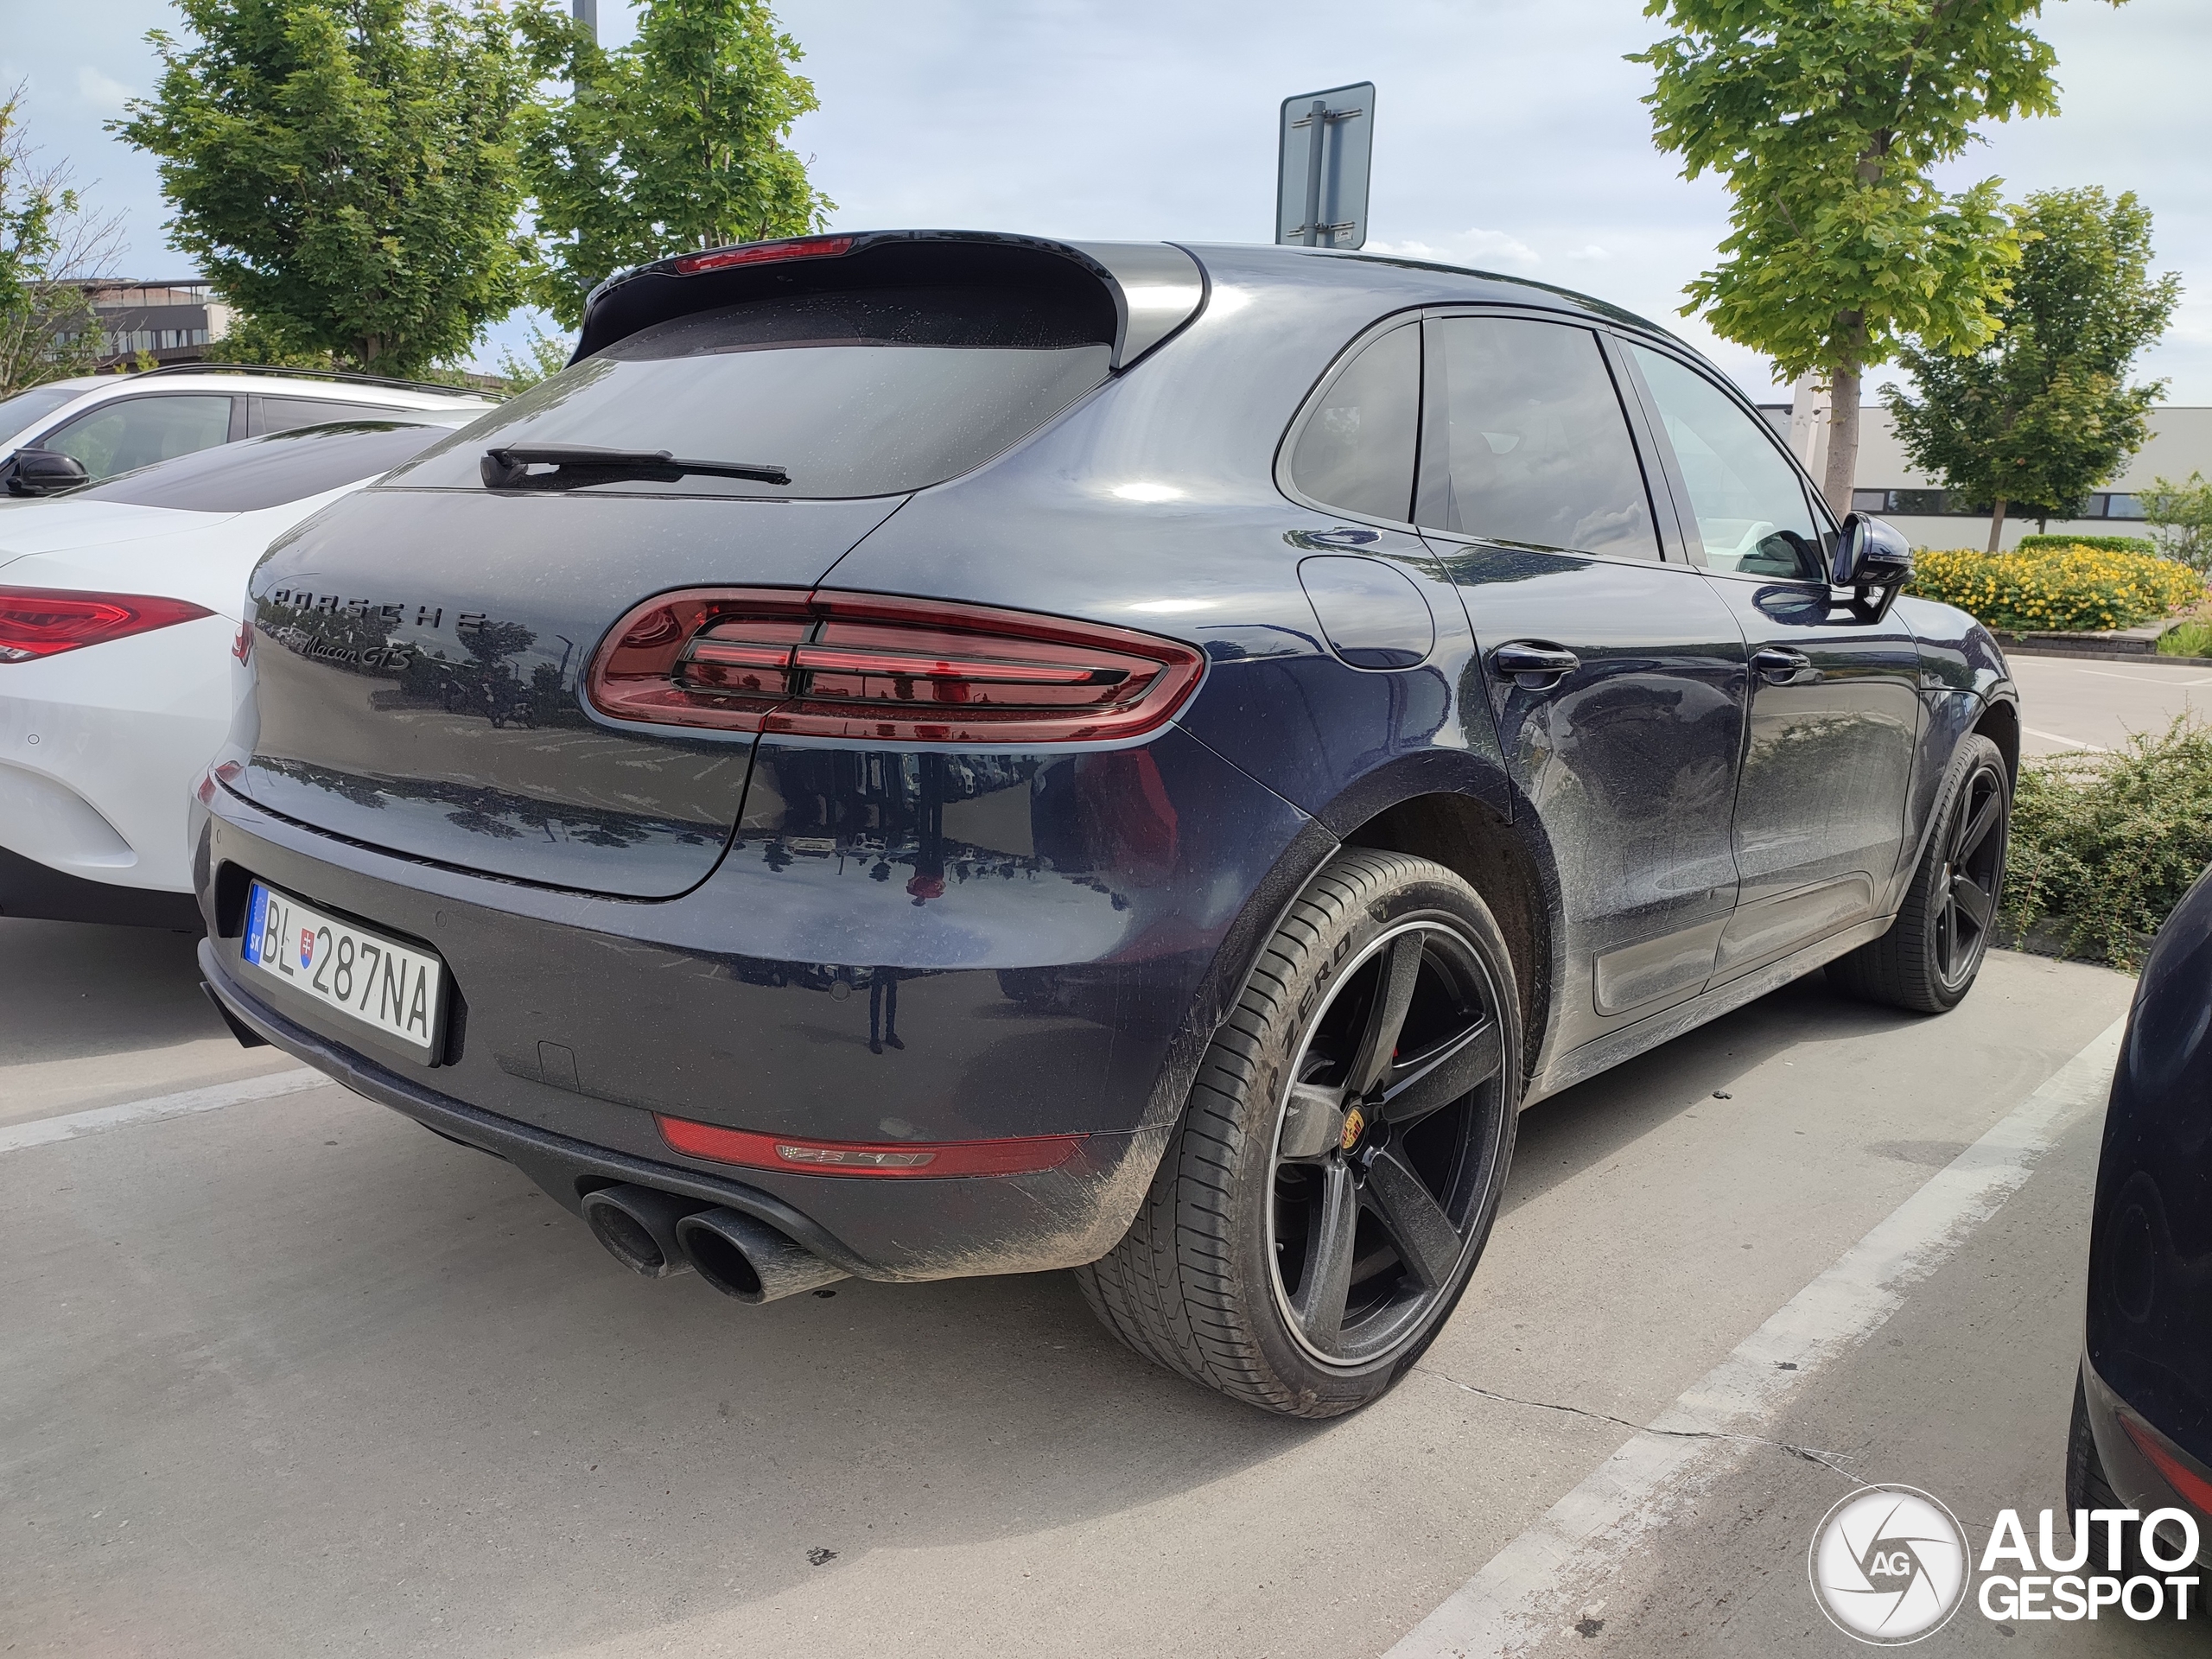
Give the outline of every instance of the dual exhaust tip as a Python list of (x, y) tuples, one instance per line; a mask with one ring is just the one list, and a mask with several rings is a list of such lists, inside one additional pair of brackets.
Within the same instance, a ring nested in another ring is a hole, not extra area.
[(626, 1184), (594, 1190), (582, 1200), (583, 1217), (597, 1240), (622, 1264), (646, 1279), (664, 1279), (694, 1269), (715, 1289), (749, 1305), (758, 1305), (828, 1286), (849, 1276), (769, 1225), (747, 1214), (637, 1185)]

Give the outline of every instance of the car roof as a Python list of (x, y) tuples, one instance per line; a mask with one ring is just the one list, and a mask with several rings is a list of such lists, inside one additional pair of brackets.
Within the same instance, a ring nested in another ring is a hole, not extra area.
[(1264, 245), (1178, 243), (1211, 271), (1236, 270), (1246, 282), (1256, 277), (1287, 287), (1351, 289), (1402, 295), (1403, 305), (1468, 303), (1513, 305), (1558, 311), (1637, 330), (1682, 344), (1670, 331), (1638, 315), (1598, 297), (1529, 278), (1392, 253)]
[(247, 391), (399, 407), (433, 409), (487, 404), (491, 400), (480, 394), (462, 388), (436, 391), (416, 387), (310, 378), (288, 378), (235, 370), (211, 370), (204, 372), (160, 371), (156, 373), (92, 377), (57, 384), (79, 386), (84, 391)]

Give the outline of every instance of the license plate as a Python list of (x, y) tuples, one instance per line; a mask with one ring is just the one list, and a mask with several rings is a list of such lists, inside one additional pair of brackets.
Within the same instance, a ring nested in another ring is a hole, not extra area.
[(251, 883), (242, 951), (244, 963), (402, 1045), (424, 1062), (433, 1058), (441, 1030), (444, 971), (436, 957), (336, 918), (257, 881)]

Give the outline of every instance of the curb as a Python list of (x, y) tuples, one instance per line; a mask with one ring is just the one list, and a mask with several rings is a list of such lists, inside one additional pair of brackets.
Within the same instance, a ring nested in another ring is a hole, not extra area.
[(1999, 645), (2005, 656), (2144, 664), (2160, 665), (2212, 667), (2212, 658), (2188, 657), (2145, 652), (2122, 652), (2083, 650), (2063, 646), (2005, 643), (2000, 637)]

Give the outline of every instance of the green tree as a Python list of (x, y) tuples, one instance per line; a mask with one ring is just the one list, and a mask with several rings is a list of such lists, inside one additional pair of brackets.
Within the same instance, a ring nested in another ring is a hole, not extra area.
[(2150, 488), (2138, 492), (2138, 500), (2160, 552), (2202, 571), (2212, 571), (2212, 484), (2193, 469), (2187, 480), (2177, 484), (2162, 476), (2155, 478)]
[(1975, 350), (1992, 335), (2018, 246), (2000, 208), (1995, 178), (1950, 194), (1936, 188), (1932, 171), (1964, 153), (1980, 121), (2056, 111), (2055, 54), (2023, 23), (2040, 12), (2041, 0), (1650, 0), (1645, 11), (1676, 31), (1630, 60), (1652, 66), (1655, 140), (1683, 157), (1688, 179), (1713, 169), (1732, 192), (1731, 232), (1719, 245), (1723, 261), (1689, 285), (1685, 315), (1702, 308), (1716, 334), (1772, 356), (1783, 378), (1816, 373), (1830, 385), (1833, 413), (1823, 493), (1839, 512), (1847, 511), (1855, 468), (1863, 370), (1887, 360), (1907, 335), (1930, 350)]
[(835, 204), (811, 186), (804, 162), (784, 143), (795, 119), (818, 106), (811, 82), (791, 71), (803, 54), (796, 41), (779, 30), (766, 0), (648, 0), (633, 43), (608, 52), (552, 11), (518, 12), (537, 75), (569, 83), (569, 96), (542, 105), (531, 115), (521, 152), (539, 240), (532, 297), (569, 328), (578, 327), (588, 291), (614, 270), (688, 251), (820, 229)]
[(519, 353), (512, 347), (503, 349), (499, 361), (499, 374), (505, 384), (504, 390), (510, 395), (524, 391), (556, 374), (567, 365), (575, 343), (572, 338), (548, 333), (533, 324), (523, 350)]
[(2093, 187), (2032, 194), (2013, 219), (2023, 249), (2009, 297), (1993, 311), (2002, 331), (1978, 351), (1964, 353), (1908, 346), (1898, 355), (1919, 389), (1918, 399), (1891, 385), (1884, 396), (1900, 440), (1913, 464), (1974, 501), (1992, 503), (1989, 551), (1998, 550), (2007, 511), (2043, 520), (2074, 516), (2090, 491), (2113, 475), (2147, 437), (2146, 412), (2164, 389), (2162, 382), (2129, 386), (2124, 380), (2134, 356), (2161, 334), (2181, 295), (2178, 277), (2150, 276), (2152, 215), (2131, 192), (2113, 200)]
[(336, 354), (327, 348), (315, 348), (301, 345), (296, 335), (273, 326), (260, 317), (241, 313), (234, 316), (224, 334), (209, 346), (209, 359), (234, 364), (303, 368), (334, 372), (342, 367)]
[(148, 35), (164, 67), (157, 92), (112, 125), (130, 144), (159, 156), (174, 244), (195, 257), (227, 301), (253, 319), (272, 353), (330, 352), (353, 365), (404, 375), (465, 351), (520, 298), (523, 245), (513, 229), (521, 199), (512, 124), (531, 88), (529, 70), (504, 9), (481, 0), (176, 0), (196, 41), (184, 45), (159, 29)]
[(20, 122), (23, 88), (20, 86), (0, 101), (0, 397), (92, 367), (106, 347), (93, 306), (93, 290), (85, 283), (114, 258), (121, 241), (121, 217), (88, 213), (66, 163), (41, 167)]

